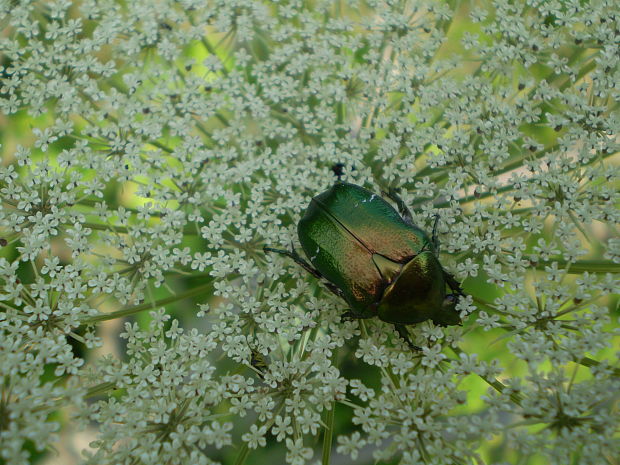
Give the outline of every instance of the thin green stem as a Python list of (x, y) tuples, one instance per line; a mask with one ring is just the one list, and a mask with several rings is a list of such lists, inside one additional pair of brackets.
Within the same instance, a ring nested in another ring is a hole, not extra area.
[(129, 232), (128, 228), (126, 227), (101, 224), (89, 222), (84, 222), (86, 223), (82, 223), (82, 226), (95, 230), (106, 231), (110, 231), (118, 233), (123, 233), (125, 234)]
[[(485, 192), (478, 195), (470, 195), (454, 200), (461, 205), (473, 202), (477, 202), (489, 198), (497, 196), (497, 194), (503, 193), (514, 189), (514, 185), (510, 184), (493, 191)], [(514, 170), (523, 166), (523, 162), (529, 157), (524, 156), (506, 165), (500, 169), (493, 172), (495, 176)], [(534, 154), (530, 154), (529, 158), (540, 158), (547, 153), (556, 149), (558, 145), (554, 144)], [(415, 210), (425, 203), (433, 201), (432, 197), (419, 197), (410, 207)], [(619, 152), (611, 152), (581, 165), (581, 168), (592, 163), (600, 161), (616, 155)], [(451, 201), (446, 201), (434, 204), (435, 208), (445, 208), (451, 205)], [(448, 176), (447, 170), (444, 174), (433, 179), (435, 184)], [(418, 175), (419, 178), (422, 174), (423, 168)]]
[[(504, 390), (508, 387), (502, 383), (498, 380), (493, 378), (488, 378), (481, 375), (477, 375), (493, 388), (500, 393), (503, 393)], [(517, 405), (521, 406), (522, 396), (517, 393), (512, 393), (509, 397)], [(464, 353), (460, 348), (456, 347), (450, 347), (457, 357), (461, 358), (460, 357), (461, 354)]]
[[(580, 274), (585, 272), (594, 273), (620, 273), (620, 265), (609, 260), (580, 260), (570, 264), (567, 272), (571, 274)], [(564, 268), (569, 263), (565, 260), (561, 259), (555, 259), (547, 261), (541, 262), (532, 267), (538, 270), (544, 270), (545, 266), (549, 266), (553, 263), (557, 263), (558, 267)]]
[(189, 290), (185, 292), (149, 303), (145, 303), (133, 306), (126, 307), (114, 312), (106, 313), (92, 317), (87, 318), (83, 320), (82, 324), (89, 324), (125, 317), (139, 312), (164, 306), (174, 302), (199, 295), (211, 291), (213, 286), (212, 280), (207, 283)]
[[(201, 40), (201, 42), (205, 48), (206, 48), (209, 53), (217, 57), (217, 54), (215, 49), (213, 46), (205, 36), (203, 36)], [(228, 75), (228, 71), (225, 66), (222, 66), (220, 70), (226, 77)]]
[(173, 153), (174, 151), (173, 149), (160, 142), (159, 142), (156, 140), (151, 140), (147, 142), (147, 143), (156, 147), (166, 152), (167, 153)]
[(215, 115), (218, 120), (225, 126), (230, 126), (230, 122), (228, 120), (221, 112), (217, 112)]
[[(574, 362), (589, 368), (594, 367), (600, 366), (600, 362), (595, 360), (588, 357), (584, 357), (579, 360), (577, 360)], [(614, 378), (615, 377), (620, 377), (620, 368), (614, 368), (612, 370)]]
[(240, 449), (238, 454), (234, 463), (236, 465), (243, 465), (246, 459), (249, 454), (249, 451), (248, 444), (244, 442)]
[(334, 420), (335, 416), (334, 413), (336, 404), (333, 400), (330, 410), (326, 412), (325, 425), (324, 429), (322, 453), (322, 465), (329, 465), (332, 445)]
[[(117, 233), (122, 233), (126, 234), (129, 233), (129, 228), (121, 226), (112, 225), (108, 225), (90, 222), (85, 222), (81, 224), (85, 227), (95, 230), (105, 231), (109, 231)], [(183, 233), (185, 235), (197, 235), (196, 231), (189, 227), (188, 228), (184, 228)]]
[(86, 399), (98, 396), (106, 392), (115, 388), (115, 384), (111, 382), (104, 382), (89, 388), (85, 396)]

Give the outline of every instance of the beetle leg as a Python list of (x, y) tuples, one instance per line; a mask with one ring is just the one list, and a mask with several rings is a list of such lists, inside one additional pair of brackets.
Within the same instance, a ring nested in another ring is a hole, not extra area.
[(401, 324), (394, 324), (394, 327), (398, 334), (407, 344), (413, 351), (421, 351), (423, 350), (419, 347), (414, 345), (411, 341), (409, 337), (409, 334), (405, 326)]
[(434, 215), (435, 220), (433, 226), (431, 240), (435, 249), (435, 253), (438, 254), (439, 252), (440, 244), (439, 240), (437, 236), (437, 230), (438, 222), (440, 218), (440, 217), (439, 213)]
[(290, 251), (282, 249), (277, 249), (265, 246), (263, 249), (265, 253), (271, 252), (276, 253), (287, 256), (294, 260), (294, 261), (308, 272), (318, 279), (320, 279), (323, 277), (318, 270), (315, 269), (308, 263), (293, 249)]
[(459, 295), (463, 296), (465, 295), (459, 283), (452, 274), (444, 270), (443, 269), (444, 278), (446, 282), (451, 289), (451, 290), (455, 292)]
[(323, 280), (323, 284), (333, 293), (340, 298), (344, 298), (341, 290), (330, 282), (325, 280), (324, 276), (317, 270), (314, 268), (297, 253), (294, 248), (290, 251), (281, 249), (276, 249), (269, 247), (264, 246), (263, 249), (265, 253), (271, 252), (280, 254), (285, 255), (289, 257), (295, 261), (298, 265), (318, 279)]
[(344, 296), (341, 290), (337, 287), (331, 283), (323, 279), (323, 283), (332, 293), (341, 298), (344, 299)]
[(396, 188), (391, 188), (386, 192), (383, 193), (394, 202), (397, 206), (400, 214), (403, 218), (408, 224), (413, 225), (413, 220), (412, 215), (410, 211), (403, 200), (398, 194)]
[(351, 310), (346, 310), (341, 316), (341, 320), (345, 321), (348, 320), (353, 320), (366, 319), (362, 317), (355, 313)]

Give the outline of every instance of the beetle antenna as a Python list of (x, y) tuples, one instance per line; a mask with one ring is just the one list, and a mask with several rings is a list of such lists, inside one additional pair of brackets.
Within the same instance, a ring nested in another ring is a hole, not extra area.
[(343, 169), (345, 165), (342, 163), (335, 163), (331, 168), (334, 173), (337, 177), (338, 181), (341, 181), (341, 178), (344, 174)]
[(437, 230), (438, 222), (440, 218), (440, 214), (435, 214), (434, 217), (435, 219), (432, 231), (432, 238), (431, 238), (433, 245), (435, 247), (437, 254), (439, 251), (439, 247), (440, 245), (439, 240), (437, 236)]

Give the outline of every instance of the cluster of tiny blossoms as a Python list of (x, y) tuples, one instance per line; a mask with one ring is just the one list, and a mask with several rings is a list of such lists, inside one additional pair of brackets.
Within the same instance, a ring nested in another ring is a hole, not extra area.
[[(96, 464), (248, 463), (271, 453), (294, 465), (352, 459), (359, 463), (525, 463), (536, 455), (548, 463), (612, 464), (619, 446), (617, 403), (620, 389), (617, 300), (620, 253), (617, 169), (620, 87), (620, 18), (615, 1), (486, 0), (479, 2), (407, 0), (366, 1), (146, 0), (119, 2), (111, 0), (21, 1), (0, 4), (0, 117), (3, 145), (0, 181), (0, 461), (13, 465), (28, 463), (55, 446), (63, 429), (82, 426), (92, 438), (82, 462)], [(463, 283), (466, 295), (458, 303), (464, 326), (443, 328), (428, 322), (407, 329), (421, 352), (412, 352), (391, 326), (376, 320), (341, 320), (346, 305), (284, 256), (265, 256), (262, 246), (299, 247), (295, 226), (312, 196), (332, 185), (332, 164), (343, 163), (346, 179), (378, 193), (397, 187), (420, 227), (430, 228), (434, 214), (440, 214), (441, 263)], [(118, 320), (121, 354), (101, 337), (110, 320)]]

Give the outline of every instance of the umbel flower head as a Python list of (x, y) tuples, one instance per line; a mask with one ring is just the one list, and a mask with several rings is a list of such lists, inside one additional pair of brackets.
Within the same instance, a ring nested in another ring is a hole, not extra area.
[[(314, 1), (198, 0), (116, 1), (31, 0), (0, 3), (0, 143), (0, 459), (3, 463), (178, 464), (306, 463), (493, 464), (613, 464), (619, 447), (618, 280), (620, 253), (618, 234), (619, 16), (615, 2), (541, 1)], [(340, 162), (344, 179), (378, 194), (397, 188), (416, 225), (429, 232), (437, 214), (441, 264), (462, 283), (465, 293), (456, 306), (464, 325), (445, 327), (426, 322), (405, 329), (419, 351), (412, 351), (393, 327), (377, 319), (347, 320), (345, 302), (286, 257), (264, 254), (263, 246), (300, 250), (296, 226), (312, 198), (334, 184), (333, 165)]]

